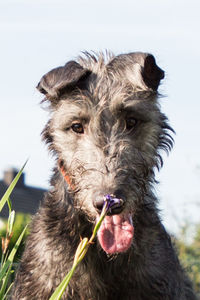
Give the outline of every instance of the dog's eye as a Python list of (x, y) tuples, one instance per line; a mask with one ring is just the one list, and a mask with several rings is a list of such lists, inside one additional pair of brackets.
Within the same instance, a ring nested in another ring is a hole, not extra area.
[(71, 127), (73, 131), (77, 133), (82, 134), (84, 133), (84, 129), (82, 124), (80, 123), (74, 123), (74, 125), (73, 123)]
[(129, 118), (127, 118), (126, 121), (126, 129), (129, 130), (133, 129), (136, 125), (137, 124), (137, 120), (135, 118), (131, 117)]

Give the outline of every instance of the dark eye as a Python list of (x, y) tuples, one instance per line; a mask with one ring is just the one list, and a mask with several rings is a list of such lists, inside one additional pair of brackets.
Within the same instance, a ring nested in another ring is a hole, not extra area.
[(126, 120), (126, 129), (129, 130), (133, 129), (137, 124), (137, 122), (138, 122), (135, 118), (131, 117), (127, 119)]
[(80, 123), (74, 123), (74, 125), (73, 123), (71, 127), (73, 131), (77, 133), (82, 134), (84, 133), (84, 129), (82, 124)]

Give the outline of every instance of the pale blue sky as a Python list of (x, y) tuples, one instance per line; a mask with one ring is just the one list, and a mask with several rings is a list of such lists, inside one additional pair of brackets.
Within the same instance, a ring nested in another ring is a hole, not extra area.
[(26, 170), (28, 184), (47, 187), (53, 162), (40, 138), (40, 133), (48, 117), (48, 113), (40, 108), (39, 102), (43, 97), (34, 89), (42, 75), (52, 68), (63, 64), (68, 60), (75, 58), (81, 51), (100, 50), (111, 49), (115, 54), (132, 51), (146, 51), (154, 54), (160, 67), (166, 71), (166, 76), (159, 91), (166, 96), (161, 101), (162, 109), (168, 116), (172, 125), (177, 133), (175, 137), (175, 146), (169, 157), (165, 156), (165, 165), (159, 176), (160, 184), (156, 187), (157, 193), (161, 200), (162, 216), (168, 228), (173, 231), (182, 220), (187, 218), (191, 221), (200, 219), (200, 122), (199, 76), (200, 58), (200, 5), (198, 0), (142, 0), (138, 1), (128, 0), (119, 1), (107, 0), (96, 1), (89, 0), (63, 1), (59, 0), (51, 1), (40, 0), (19, 1), (1, 0), (0, 5), (0, 78), (1, 90), (0, 129), (2, 140), (0, 154), (0, 178), (6, 167), (13, 166), (20, 167), (26, 159), (30, 157)]

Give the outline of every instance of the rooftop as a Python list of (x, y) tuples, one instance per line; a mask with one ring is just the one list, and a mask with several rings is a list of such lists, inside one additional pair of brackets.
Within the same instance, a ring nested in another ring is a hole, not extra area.
[[(19, 180), (10, 197), (12, 204), (13, 209), (17, 212), (32, 214), (36, 213), (37, 210), (46, 190), (38, 187), (27, 186), (25, 183), (25, 173), (22, 173), (22, 174)], [(2, 180), (0, 180), (0, 199), (1, 199), (10, 184), (18, 172), (20, 170), (18, 170), (14, 168), (11, 168), (4, 171), (4, 175)], [(8, 217), (8, 208), (6, 204), (3, 209), (0, 213), (0, 217)]]

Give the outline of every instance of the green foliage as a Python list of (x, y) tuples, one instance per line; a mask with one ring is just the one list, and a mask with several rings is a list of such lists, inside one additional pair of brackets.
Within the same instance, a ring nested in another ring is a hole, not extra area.
[[(12, 208), (12, 204), (9, 197), (17, 183), (19, 179), (26, 164), (25, 163), (12, 182), (8, 188), (4, 195), (0, 201), (0, 212), (7, 202), (9, 210), (9, 215), (6, 227), (3, 227), (3, 231), (1, 233), (1, 251), (0, 274), (0, 300), (5, 300), (9, 297), (9, 292), (12, 286), (11, 280), (12, 280), (11, 276), (13, 275), (13, 265), (16, 254), (22, 241), (26, 231), (27, 225), (20, 234), (17, 229), (15, 229), (19, 227), (14, 226), (15, 216), (15, 212)], [(13, 234), (14, 230), (16, 231), (14, 240)], [(12, 239), (12, 244), (10, 243)]]
[[(14, 225), (13, 227), (12, 238), (11, 238), (8, 246), (8, 250), (11, 251), (20, 235), (25, 226), (30, 222), (31, 217), (29, 214), (17, 213), (16, 212)], [(29, 232), (27, 229), (22, 240), (21, 244), (20, 244), (17, 252), (14, 259), (14, 263), (18, 262), (22, 254), (23, 253), (25, 240)], [(4, 226), (1, 227), (3, 228), (0, 228), (0, 237), (6, 237), (7, 228), (8, 220), (5, 219), (3, 220)], [(2, 247), (0, 250), (0, 259), (2, 256)]]
[[(180, 237), (176, 242), (177, 247), (179, 252), (179, 257), (181, 261), (183, 266), (186, 270), (193, 284), (195, 290), (198, 294), (200, 297), (200, 224), (196, 225), (192, 231), (192, 229), (190, 225), (186, 224), (186, 225), (182, 227)], [(191, 236), (192, 234), (193, 238), (191, 240)]]

